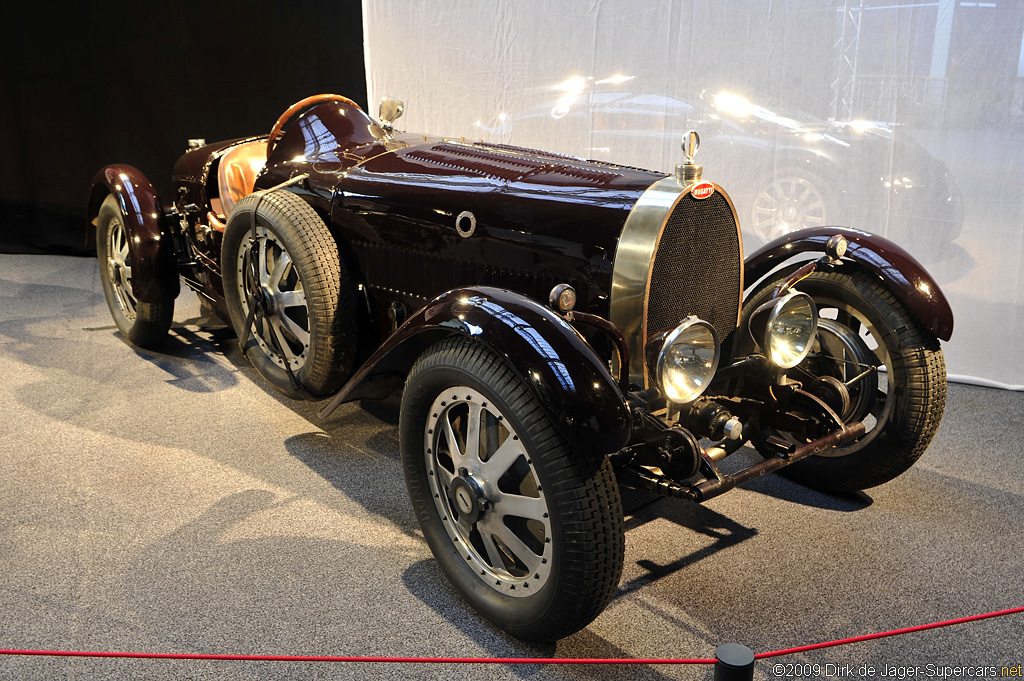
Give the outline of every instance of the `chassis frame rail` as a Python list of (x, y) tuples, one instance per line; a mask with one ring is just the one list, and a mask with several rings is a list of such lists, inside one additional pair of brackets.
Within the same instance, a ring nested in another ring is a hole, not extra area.
[(801, 445), (794, 445), (791, 450), (780, 452), (775, 456), (732, 474), (722, 473), (710, 456), (701, 447), (702, 470), (715, 476), (691, 486), (654, 473), (641, 467), (627, 465), (615, 468), (621, 483), (657, 493), (663, 496), (689, 499), (700, 503), (720, 495), (746, 482), (790, 465), (808, 457), (858, 438), (865, 434), (866, 428), (863, 422), (855, 422), (832, 431), (824, 436)]

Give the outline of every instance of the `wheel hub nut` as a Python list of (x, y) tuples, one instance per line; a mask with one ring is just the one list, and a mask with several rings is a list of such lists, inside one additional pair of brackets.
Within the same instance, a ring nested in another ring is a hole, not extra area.
[(465, 474), (464, 469), (453, 481), (448, 491), (448, 496), (453, 509), (457, 512), (460, 518), (470, 524), (475, 523), (486, 509), (487, 505), (480, 482), (473, 476)]
[(259, 295), (264, 304), (267, 315), (274, 315), (276, 308), (274, 294), (266, 287), (264, 286), (260, 288)]

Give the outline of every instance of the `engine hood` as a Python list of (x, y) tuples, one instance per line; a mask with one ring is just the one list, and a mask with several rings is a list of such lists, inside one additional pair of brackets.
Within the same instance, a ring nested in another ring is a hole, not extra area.
[(539, 236), (585, 243), (613, 252), (628, 214), (644, 191), (665, 174), (506, 145), (404, 135), (392, 141), (398, 148), (372, 156), (347, 170), (337, 187), (345, 198), (374, 197), (395, 205), (414, 206), (448, 212), (472, 211), (480, 224)]
[(644, 191), (666, 174), (525, 148), (405, 133), (390, 134), (357, 107), (331, 101), (314, 107), (287, 129), (271, 154), (267, 167), (274, 170), (258, 183), (259, 187), (295, 172), (311, 172), (320, 176), (322, 184), (333, 184), (336, 202), (360, 210), (384, 211), (396, 217), (425, 211), (446, 224), (463, 211), (473, 211), (478, 225), (589, 244), (613, 252), (626, 217)]
[[(269, 160), (274, 171), (260, 180), (265, 184), (304, 172), (330, 203), (331, 221), (354, 262), (354, 276), (382, 298), (404, 301), (414, 310), (440, 292), (467, 285), (486, 285), (513, 290), (542, 301), (554, 285), (568, 282), (578, 289), (580, 309), (607, 317), (617, 300), (633, 306), (615, 322), (632, 333), (630, 344), (640, 350), (650, 325), (676, 324), (685, 314), (702, 313), (724, 337), (735, 325), (741, 251), (733, 207), (720, 187), (709, 201), (689, 196), (689, 189), (663, 173), (515, 146), (402, 133), (388, 134), (360, 110), (334, 103), (317, 106), (289, 128)], [(720, 260), (731, 266), (721, 269), (723, 283), (703, 286), (714, 291), (698, 299), (679, 295), (680, 282), (704, 280), (709, 244), (724, 244)], [(667, 255), (658, 261), (659, 243)], [(652, 277), (652, 268), (666, 271)], [(659, 303), (645, 303), (653, 295)]]

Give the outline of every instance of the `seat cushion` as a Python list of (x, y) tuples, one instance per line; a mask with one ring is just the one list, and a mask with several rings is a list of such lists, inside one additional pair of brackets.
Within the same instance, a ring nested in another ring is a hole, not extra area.
[(255, 178), (265, 165), (267, 145), (265, 141), (255, 141), (232, 147), (221, 159), (218, 172), (218, 184), (223, 214), (228, 215), (239, 200), (253, 191)]

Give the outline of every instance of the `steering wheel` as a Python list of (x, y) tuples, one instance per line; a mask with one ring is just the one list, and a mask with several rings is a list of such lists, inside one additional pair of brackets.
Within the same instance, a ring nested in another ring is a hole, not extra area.
[(361, 110), (358, 104), (349, 98), (342, 95), (326, 93), (322, 94), (314, 95), (304, 98), (290, 106), (276, 121), (269, 135), (267, 142), (267, 156), (268, 160), (277, 140), (281, 135), (283, 127), (294, 115), (303, 109), (314, 104), (326, 101), (338, 101), (349, 105)]

